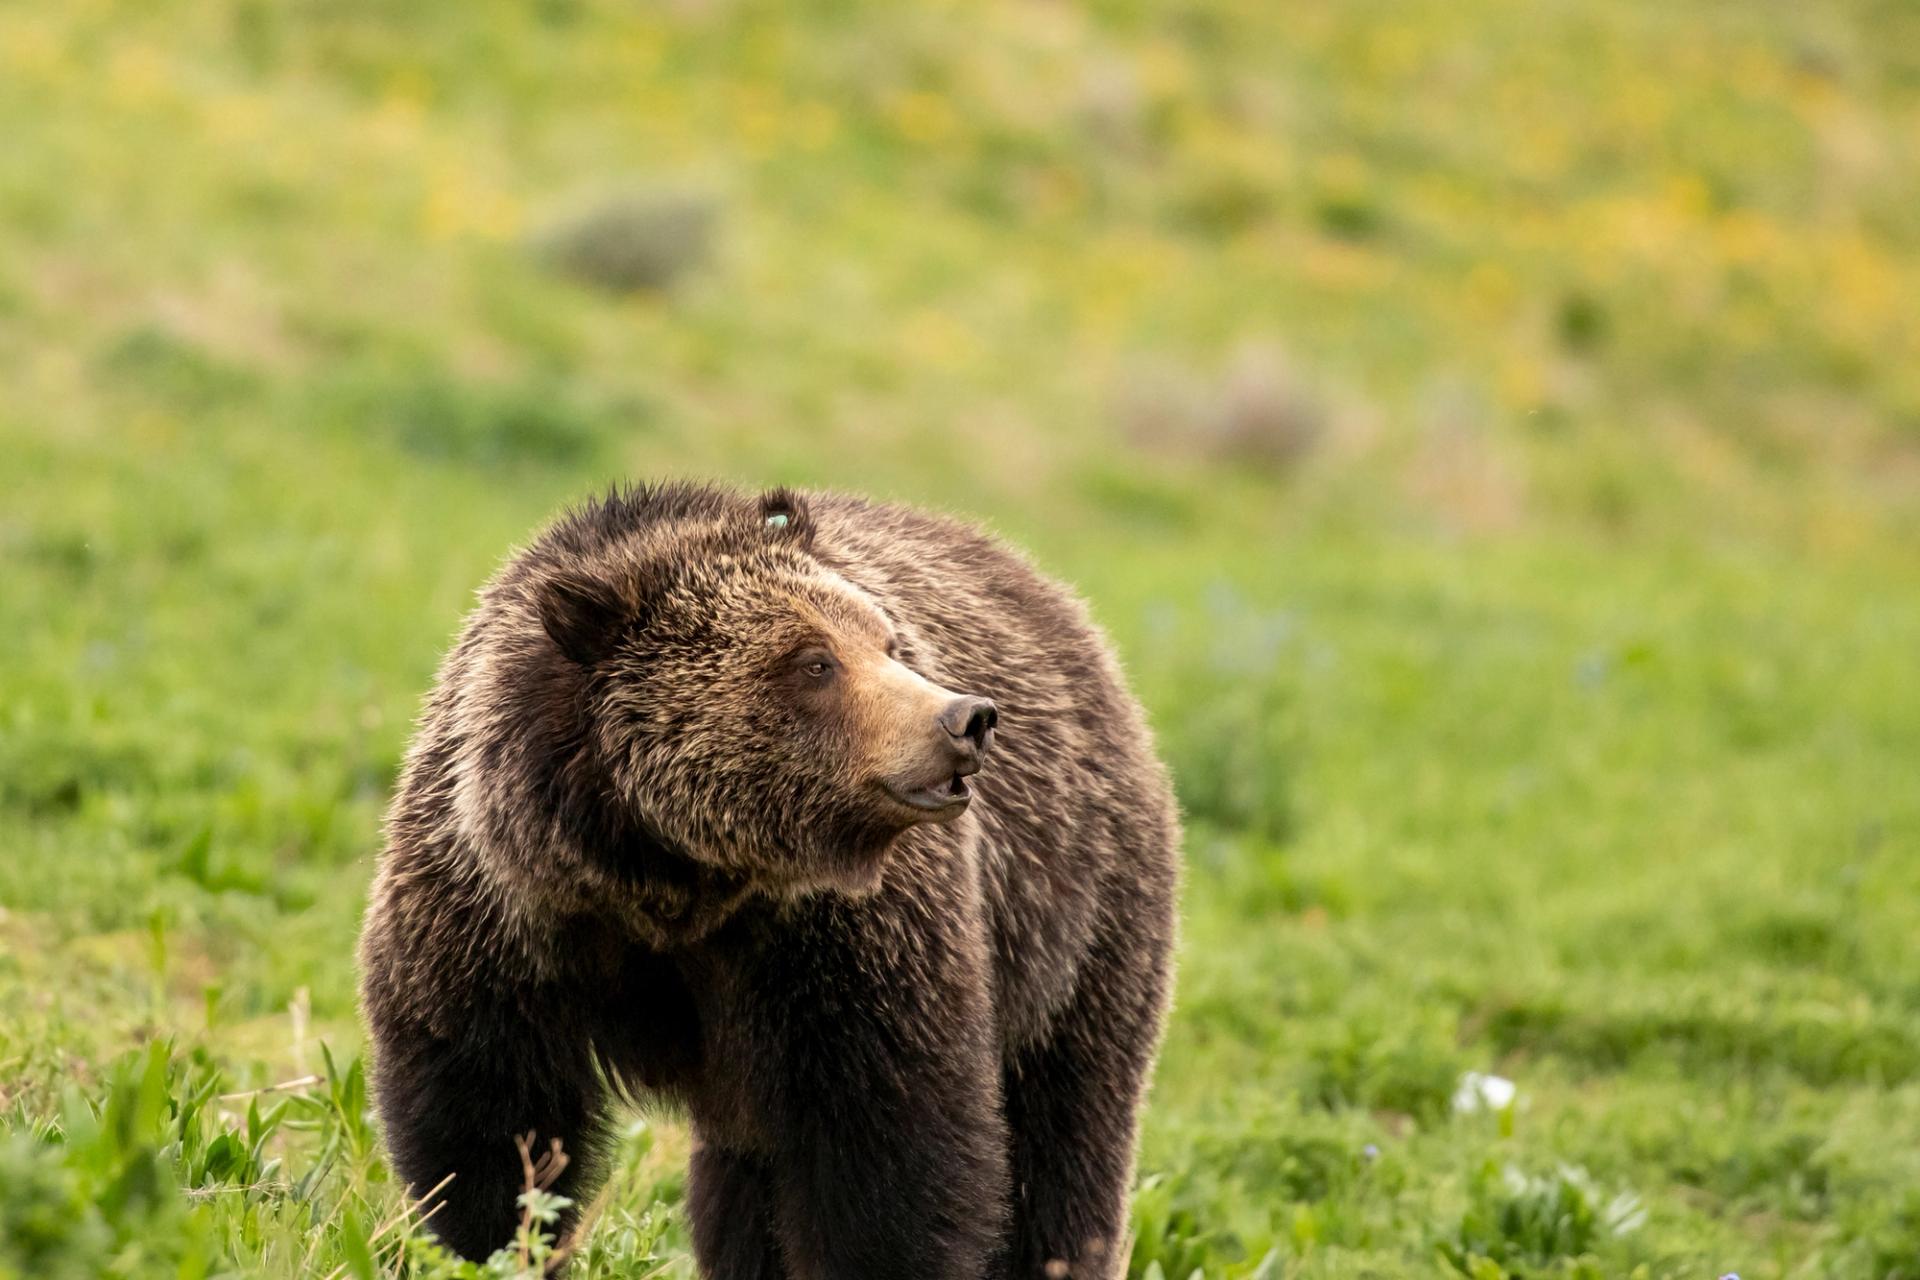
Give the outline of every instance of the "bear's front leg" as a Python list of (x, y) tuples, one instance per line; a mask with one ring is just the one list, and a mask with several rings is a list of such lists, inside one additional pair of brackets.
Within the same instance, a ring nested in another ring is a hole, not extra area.
[[(1006, 1130), (999, 1103), (999, 1064), (983, 953), (958, 920), (929, 921), (925, 902), (914, 909), (882, 895), (864, 901), (825, 897), (789, 907), (741, 972), (743, 1069), (763, 1148), (749, 1158), (707, 1154), (694, 1165), (693, 1208), (764, 1198), (765, 1212), (694, 1224), (696, 1240), (732, 1246), (703, 1250), (701, 1262), (711, 1280), (737, 1280), (731, 1259), (751, 1259), (738, 1274), (760, 1276), (763, 1251), (736, 1238), (740, 1230), (765, 1230), (792, 1280), (981, 1280), (1003, 1246), (1009, 1196)], [(703, 1194), (702, 1177), (730, 1179), (730, 1195)], [(748, 1226), (763, 1215), (767, 1228)]]
[(773, 1185), (771, 1170), (763, 1160), (702, 1142), (695, 1148), (690, 1159), (687, 1208), (693, 1227), (695, 1254), (707, 1280), (785, 1280), (789, 1273), (781, 1257), (772, 1215)]
[(1125, 933), (1105, 928), (1083, 960), (1076, 991), (1045, 1037), (1009, 1057), (1004, 1088), (1016, 1187), (1007, 1280), (1116, 1280), (1127, 1272), (1129, 1191), (1132, 1183), (1134, 1132), (1166, 1002), (1172, 922), (1164, 898), (1157, 914), (1141, 908)]
[[(593, 1161), (604, 1101), (579, 992), (502, 973), (487, 947), (457, 945), (459, 920), (442, 919), (432, 930), (409, 929), (423, 917), (376, 906), (362, 940), (363, 996), (373, 1045), (372, 1087), (392, 1165), (414, 1197), (431, 1197), (420, 1209), (431, 1232), (452, 1251), (476, 1261), (511, 1243), (522, 1218), (518, 1198), (525, 1188), (525, 1169), (516, 1139), (529, 1136), (536, 1160), (557, 1138), (568, 1161), (547, 1190), (578, 1201), (594, 1180)], [(569, 1209), (556, 1228), (563, 1239), (575, 1213)]]

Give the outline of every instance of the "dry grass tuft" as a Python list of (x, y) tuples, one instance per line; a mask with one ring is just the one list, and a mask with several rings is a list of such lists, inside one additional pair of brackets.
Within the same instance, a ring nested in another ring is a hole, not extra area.
[(1129, 440), (1153, 451), (1243, 464), (1276, 474), (1293, 473), (1327, 436), (1331, 416), (1327, 403), (1276, 343), (1252, 340), (1241, 344), (1221, 369), (1211, 378), (1165, 362), (1130, 373), (1116, 396), (1116, 413)]
[(540, 259), (554, 270), (581, 283), (614, 293), (659, 292), (670, 289), (711, 259), (720, 211), (718, 200), (696, 193), (630, 188), (604, 196), (563, 217), (536, 238), (533, 248)]

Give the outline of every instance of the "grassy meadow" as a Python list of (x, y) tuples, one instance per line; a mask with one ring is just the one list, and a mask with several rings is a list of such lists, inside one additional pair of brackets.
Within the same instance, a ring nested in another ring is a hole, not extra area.
[[(1920, 1277), (1920, 18), (1911, 3), (1558, 0), (944, 2), (75, 0), (0, 4), (0, 1277), (465, 1277), (407, 1220), (366, 1110), (351, 954), (386, 799), (417, 703), (476, 586), (556, 508), (615, 479), (694, 475), (860, 489), (979, 516), (1086, 593), (1148, 705), (1190, 821), (1180, 993), (1142, 1136), (1133, 1277)], [(575, 1275), (689, 1277), (679, 1122), (635, 1116)], [(490, 1277), (538, 1263), (538, 1224)]]

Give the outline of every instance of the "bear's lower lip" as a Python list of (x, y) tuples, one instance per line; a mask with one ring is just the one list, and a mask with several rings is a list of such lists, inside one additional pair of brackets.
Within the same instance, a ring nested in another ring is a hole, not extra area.
[(942, 782), (914, 789), (907, 789), (891, 783), (885, 784), (885, 790), (895, 801), (910, 808), (929, 813), (958, 812), (970, 803), (972, 792), (965, 779), (955, 775)]

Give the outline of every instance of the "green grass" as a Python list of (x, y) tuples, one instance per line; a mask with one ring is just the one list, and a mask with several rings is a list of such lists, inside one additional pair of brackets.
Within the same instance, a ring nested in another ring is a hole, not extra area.
[[(533, 5), (214, 2), (0, 7), (0, 1157), (0, 1277), (455, 1274), (406, 1221), (365, 1110), (350, 956), (384, 805), (416, 703), (475, 586), (557, 506), (615, 478), (694, 474), (861, 489), (980, 515), (1087, 593), (1147, 701), (1190, 819), (1181, 991), (1142, 1139), (1135, 1276), (1920, 1276), (1920, 786), (1920, 158), (1920, 16), (1888, 0), (1781, 5), (1127, 3)], [(687, 1276), (682, 1127), (658, 1116), (626, 1131), (584, 1274)], [(1453, 1107), (1465, 1071), (1511, 1077), (1519, 1101), (1497, 1115)]]

